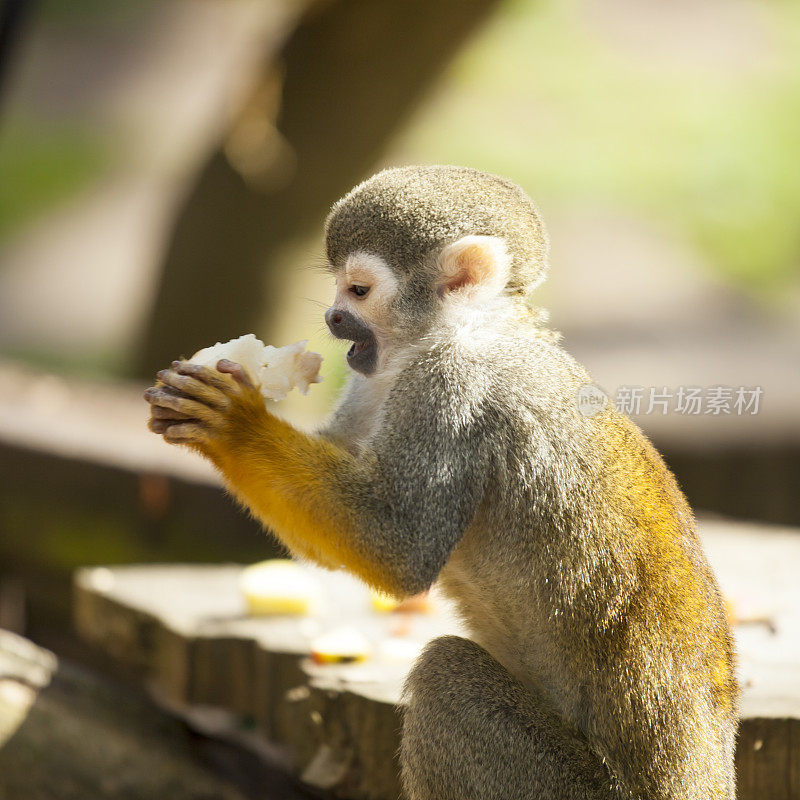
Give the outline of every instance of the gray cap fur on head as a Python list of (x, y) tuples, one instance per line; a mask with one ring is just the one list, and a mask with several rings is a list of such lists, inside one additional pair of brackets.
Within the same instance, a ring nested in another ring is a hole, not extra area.
[(470, 168), (438, 166), (410, 166), (386, 169), (358, 185), (333, 206), (326, 223), (326, 251), (332, 265), (340, 266), (348, 254), (357, 251), (371, 252), (384, 258), (398, 273), (413, 276), (431, 267), (425, 257), (466, 235), (487, 235), (504, 238), (512, 261), (506, 291), (525, 296), (543, 281), (547, 274), (549, 244), (542, 220), (534, 204), (521, 188), (506, 179)]

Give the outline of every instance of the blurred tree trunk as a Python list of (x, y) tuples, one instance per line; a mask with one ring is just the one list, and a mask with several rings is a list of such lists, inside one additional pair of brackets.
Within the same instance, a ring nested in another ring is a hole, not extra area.
[(285, 74), (277, 126), (295, 162), (290, 177), (271, 190), (260, 188), (236, 171), (221, 148), (205, 164), (179, 215), (168, 247), (157, 293), (135, 365), (137, 374), (148, 376), (180, 354), (188, 355), (201, 346), (255, 330), (267, 312), (281, 302), (281, 285), (289, 278), (272, 258), (282, 246), (319, 225), (329, 205), (361, 178), (376, 161), (389, 138), (416, 105), (427, 87), (499, 0), (339, 0), (317, 4), (287, 43), (281, 58)]
[(26, 25), (33, 13), (36, 3), (32, 0), (6, 0), (0, 7), (0, 100), (5, 100), (4, 96), (12, 63), (26, 29)]

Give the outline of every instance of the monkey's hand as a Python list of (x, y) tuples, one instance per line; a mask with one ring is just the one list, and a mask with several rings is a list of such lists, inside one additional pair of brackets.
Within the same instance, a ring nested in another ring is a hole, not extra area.
[(224, 359), (218, 362), (216, 370), (184, 361), (173, 361), (171, 368), (157, 372), (158, 384), (145, 391), (144, 397), (151, 405), (150, 430), (161, 435), (170, 443), (187, 445), (197, 450), (220, 466), (219, 461), (236, 446), (235, 440), (242, 431), (256, 428), (268, 416), (263, 397), (240, 364)]

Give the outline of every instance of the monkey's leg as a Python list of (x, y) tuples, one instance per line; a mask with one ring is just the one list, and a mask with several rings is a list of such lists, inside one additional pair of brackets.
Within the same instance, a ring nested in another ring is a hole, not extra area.
[(472, 641), (449, 635), (430, 642), (409, 675), (405, 688), (410, 700), (404, 716), (401, 756), (403, 783), (409, 800), (578, 800), (608, 800), (613, 797), (609, 777), (600, 760), (579, 735), (569, 730), (558, 716), (543, 708), (534, 696), (505, 670), (489, 653)]

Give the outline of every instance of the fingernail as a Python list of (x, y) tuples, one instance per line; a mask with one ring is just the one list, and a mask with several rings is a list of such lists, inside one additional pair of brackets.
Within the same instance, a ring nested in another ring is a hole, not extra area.
[(162, 369), (156, 373), (157, 378), (162, 379), (166, 376), (169, 371), (170, 370)]

